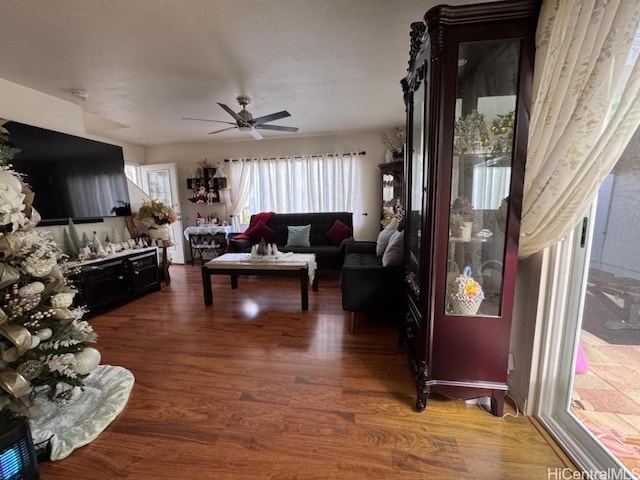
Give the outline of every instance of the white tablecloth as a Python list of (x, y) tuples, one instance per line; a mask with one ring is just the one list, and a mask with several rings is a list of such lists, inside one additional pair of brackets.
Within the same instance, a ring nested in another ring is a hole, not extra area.
[(224, 233), (226, 239), (232, 231), (232, 226), (210, 225), (203, 225), (201, 226), (193, 226), (187, 227), (184, 231), (184, 236), (186, 240), (189, 240), (189, 235), (192, 234), (194, 235), (199, 234), (213, 234)]

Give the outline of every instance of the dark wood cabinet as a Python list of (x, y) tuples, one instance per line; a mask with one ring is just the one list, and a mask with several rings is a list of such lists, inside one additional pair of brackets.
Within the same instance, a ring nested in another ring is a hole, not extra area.
[(129, 289), (126, 264), (120, 259), (102, 262), (97, 264), (92, 264), (82, 268), (79, 280), (76, 284), (79, 288), (79, 293), (81, 296), (81, 303), (85, 304), (89, 310), (89, 314), (106, 309), (114, 305), (124, 303), (129, 297)]
[(137, 252), (121, 254), (116, 257), (81, 265), (78, 271), (69, 277), (70, 282), (78, 291), (74, 304), (87, 306), (88, 311), (87, 317), (91, 316), (116, 306), (121, 305), (138, 296), (154, 291), (160, 290), (160, 281), (157, 249), (153, 248)]
[(398, 205), (402, 204), (404, 196), (403, 190), (404, 174), (403, 160), (379, 164), (381, 179), (381, 228), (384, 228), (389, 222), (393, 216)]
[(127, 257), (125, 261), (127, 266), (129, 290), (130, 295), (136, 297), (152, 291), (156, 291), (160, 289), (160, 284), (158, 258), (157, 251), (153, 251), (145, 252)]
[(498, 2), (454, 7), (440, 6), (429, 9), (422, 22), (412, 23), (409, 70), (402, 82), (407, 113), (407, 191), (405, 197), (407, 310), (402, 331), (402, 339), (415, 375), (417, 392), (416, 409), (424, 410), (429, 393), (438, 393), (461, 400), (489, 396), (494, 415), (502, 415), (507, 383), (510, 331), (516, 273), (520, 215), (530, 110), (535, 31), (540, 2), (527, 0)]

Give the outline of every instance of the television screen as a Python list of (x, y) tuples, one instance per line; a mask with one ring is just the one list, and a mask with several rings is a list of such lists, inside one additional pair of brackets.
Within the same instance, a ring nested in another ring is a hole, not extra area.
[(33, 206), (43, 218), (39, 225), (58, 225), (67, 223), (70, 217), (77, 223), (103, 221), (103, 217), (107, 217), (131, 214), (122, 147), (28, 125), (11, 121), (3, 125), (9, 131), (9, 142), (21, 151), (12, 160), (14, 170), (24, 175), (24, 180), (31, 188), (35, 194)]

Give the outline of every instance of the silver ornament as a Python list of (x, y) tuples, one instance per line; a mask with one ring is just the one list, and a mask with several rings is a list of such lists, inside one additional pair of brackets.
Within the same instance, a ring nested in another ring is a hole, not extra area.
[(30, 381), (39, 376), (42, 371), (43, 367), (43, 363), (38, 360), (28, 360), (21, 364), (15, 370), (22, 375), (26, 379)]

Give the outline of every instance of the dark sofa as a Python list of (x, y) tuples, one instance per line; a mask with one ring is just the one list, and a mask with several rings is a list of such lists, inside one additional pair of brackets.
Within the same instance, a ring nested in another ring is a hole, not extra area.
[(375, 312), (388, 316), (397, 316), (402, 314), (403, 310), (404, 288), (404, 266), (382, 266), (382, 257), (376, 256), (376, 242), (368, 241), (353, 241), (346, 244), (344, 261), (341, 273), (341, 289), (343, 310), (351, 312), (349, 332), (354, 333), (356, 312)]
[[(345, 244), (353, 237), (353, 218), (351, 212), (329, 212), (325, 213), (305, 213), (273, 214), (264, 224), (275, 232), (270, 240), (264, 239), (269, 243), (275, 243), (281, 252), (307, 253), (316, 253), (317, 270), (340, 270), (343, 265)], [(310, 247), (286, 247), (288, 236), (288, 226), (305, 225), (311, 225), (309, 240), (310, 240)], [(334, 224), (338, 220), (347, 226), (351, 231), (350, 237), (335, 245), (326, 235)], [(253, 243), (250, 239), (242, 238), (230, 238), (229, 243), (229, 252), (250, 252)], [(252, 216), (250, 224), (253, 225), (254, 216)]]

